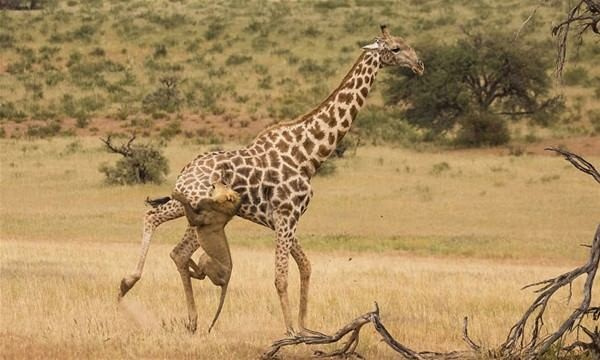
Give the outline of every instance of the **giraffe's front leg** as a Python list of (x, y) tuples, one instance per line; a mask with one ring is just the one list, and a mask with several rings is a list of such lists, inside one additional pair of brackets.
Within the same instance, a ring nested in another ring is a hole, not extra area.
[(306, 320), (308, 304), (308, 299), (311, 270), (311, 265), (309, 260), (302, 248), (295, 238), (291, 248), (292, 256), (298, 267), (300, 275), (300, 295), (298, 319), (298, 324), (300, 335), (307, 336), (326, 336), (319, 332), (311, 330), (306, 327)]
[(191, 277), (189, 269), (191, 255), (201, 246), (197, 238), (195, 229), (189, 225), (183, 238), (177, 246), (172, 251), (170, 255), (176, 265), (181, 277), (186, 298), (188, 311), (188, 318), (189, 322), (187, 326), (191, 332), (195, 332), (197, 327), (197, 320), (198, 316), (195, 303), (191, 281)]

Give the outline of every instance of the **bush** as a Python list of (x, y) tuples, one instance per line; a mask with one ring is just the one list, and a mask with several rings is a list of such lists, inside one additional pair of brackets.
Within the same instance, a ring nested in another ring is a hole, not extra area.
[(563, 74), (563, 81), (565, 85), (573, 86), (577, 85), (584, 86), (589, 83), (589, 73), (585, 68), (581, 67), (572, 67), (566, 69)]
[(407, 123), (400, 112), (392, 109), (372, 105), (368, 105), (357, 115), (356, 126), (374, 143), (382, 142), (387, 143), (393, 143), (405, 145), (410, 145), (421, 140), (421, 136), (411, 124)]
[(495, 146), (505, 144), (509, 141), (510, 136), (506, 122), (500, 116), (484, 112), (478, 113), (470, 113), (464, 116), (461, 123), (462, 125), (455, 139), (455, 143), (460, 146), (474, 147), (477, 146)]
[(116, 146), (111, 142), (110, 135), (106, 140), (102, 140), (105, 144), (109, 152), (117, 153), (123, 156), (114, 166), (103, 164), (99, 167), (99, 171), (104, 174), (106, 183), (113, 185), (128, 185), (150, 183), (161, 184), (164, 180), (169, 171), (168, 161), (164, 156), (161, 149), (151, 144), (133, 144), (134, 136), (129, 139), (127, 143)]
[(5, 103), (0, 103), (0, 119), (17, 120), (21, 120), (25, 118), (26, 114), (22, 111), (17, 109), (14, 103), (12, 102), (7, 102)]
[(34, 137), (45, 138), (54, 136), (60, 133), (61, 129), (61, 126), (57, 121), (53, 121), (49, 123), (44, 125), (29, 125), (26, 132), (27, 136)]
[(318, 169), (316, 173), (317, 176), (320, 176), (325, 177), (334, 175), (337, 169), (337, 165), (335, 163), (333, 159), (329, 159), (324, 162), (321, 165)]
[(229, 66), (234, 65), (238, 65), (252, 60), (252, 56), (251, 56), (232, 54), (227, 59), (225, 63)]
[(182, 102), (179, 90), (177, 86), (179, 80), (175, 77), (165, 77), (160, 80), (161, 84), (158, 89), (144, 97), (142, 101), (142, 108), (145, 113), (154, 113), (160, 111), (165, 111), (169, 113), (172, 113), (179, 109)]
[(166, 45), (162, 44), (156, 44), (154, 48), (153, 57), (153, 58), (166, 57), (168, 52), (167, 49)]
[(208, 27), (204, 34), (204, 38), (209, 41), (215, 39), (220, 36), (225, 28), (225, 24), (224, 23), (221, 19), (214, 19), (213, 21), (208, 24)]
[(15, 45), (16, 41), (13, 35), (9, 33), (0, 33), (0, 51), (2, 51), (6, 49), (11, 48)]

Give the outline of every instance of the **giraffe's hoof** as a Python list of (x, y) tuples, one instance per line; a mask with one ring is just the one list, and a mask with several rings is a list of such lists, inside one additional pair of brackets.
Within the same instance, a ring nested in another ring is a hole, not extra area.
[(196, 332), (197, 328), (197, 320), (195, 319), (188, 321), (185, 326), (188, 331), (193, 334)]
[(131, 275), (126, 277), (121, 280), (120, 286), (120, 290), (118, 298), (119, 300), (123, 297), (124, 297), (127, 292), (131, 289), (140, 278), (140, 277), (135, 275)]
[(121, 281), (120, 285), (120, 289), (118, 299), (119, 300), (124, 297), (126, 293), (130, 290), (132, 286), (128, 284), (125, 278)]
[(304, 337), (327, 337), (327, 335), (323, 334), (323, 333), (305, 328), (300, 328), (300, 330), (299, 334)]
[(290, 338), (294, 339), (300, 337), (300, 335), (296, 330), (292, 328), (288, 328), (286, 331), (285, 335)]

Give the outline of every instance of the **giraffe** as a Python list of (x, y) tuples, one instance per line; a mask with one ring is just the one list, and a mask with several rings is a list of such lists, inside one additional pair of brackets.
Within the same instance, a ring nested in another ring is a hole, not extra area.
[[(374, 42), (363, 47), (360, 55), (340, 84), (322, 103), (306, 114), (294, 120), (273, 125), (260, 132), (251, 144), (239, 150), (213, 152), (200, 155), (184, 167), (177, 179), (174, 191), (185, 197), (193, 208), (210, 195), (211, 184), (218, 181), (228, 185), (240, 195), (241, 202), (237, 216), (273, 230), (276, 235), (275, 264), (275, 286), (280, 302), (286, 331), (289, 336), (314, 334), (306, 325), (311, 264), (296, 236), (296, 228), (312, 197), (311, 179), (322, 163), (326, 160), (349, 130), (358, 112), (363, 105), (380, 68), (391, 66), (406, 67), (421, 76), (425, 67), (414, 50), (400, 37), (391, 36), (386, 26), (382, 24), (380, 37), (375, 38)], [(153, 233), (160, 224), (185, 215), (184, 208), (180, 202), (167, 197), (159, 199), (154, 203), (156, 207), (146, 212), (139, 260), (135, 271), (122, 279), (119, 298), (125, 295), (141, 277), (144, 264)], [(295, 260), (300, 274), (300, 296), (298, 318), (298, 333), (293, 326), (287, 290), (289, 254)], [(183, 238), (171, 254), (185, 263), (200, 246), (192, 227), (188, 227)], [(197, 315), (190, 283), (190, 269), (186, 266), (178, 266), (183, 282), (188, 306), (189, 329), (196, 330)]]

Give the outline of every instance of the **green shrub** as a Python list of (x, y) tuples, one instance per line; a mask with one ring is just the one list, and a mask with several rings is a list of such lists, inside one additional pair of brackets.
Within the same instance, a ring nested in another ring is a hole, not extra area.
[(94, 26), (90, 24), (82, 24), (82, 25), (70, 33), (69, 36), (70, 39), (82, 40), (88, 42), (90, 42), (96, 33), (98, 29)]
[(51, 121), (50, 123), (43, 125), (29, 125), (26, 132), (26, 136), (34, 137), (45, 138), (54, 136), (60, 133), (61, 129), (61, 124), (56, 121)]
[(93, 56), (100, 57), (104, 57), (106, 54), (105, 50), (99, 47), (95, 47), (89, 54)]
[(46, 73), (45, 82), (46, 85), (51, 87), (55, 86), (59, 83), (65, 79), (64, 75), (61, 71), (53, 70)]
[(154, 48), (153, 57), (155, 58), (166, 57), (167, 55), (167, 49), (166, 45), (162, 44), (156, 44)]
[(0, 51), (4, 51), (5, 50), (13, 47), (16, 41), (13, 35), (9, 33), (3, 33), (0, 33)]
[(565, 85), (574, 86), (576, 85), (583, 86), (587, 85), (589, 82), (589, 73), (585, 68), (577, 66), (578, 67), (569, 67), (565, 70), (563, 74), (562, 79)]
[(318, 10), (331, 10), (339, 8), (346, 8), (351, 6), (350, 2), (347, 0), (324, 0), (322, 1), (318, 1), (313, 4), (314, 8)]
[(154, 183), (158, 184), (162, 183), (169, 171), (168, 161), (164, 156), (160, 148), (149, 143), (143, 144), (134, 144), (135, 137), (131, 137), (127, 143), (118, 145), (114, 145), (111, 141), (110, 135), (107, 140), (102, 140), (105, 144), (108, 151), (122, 155), (113, 167), (107, 164), (103, 164), (99, 167), (99, 171), (105, 175), (105, 183), (113, 185), (128, 185), (150, 183)]
[(337, 166), (334, 160), (335, 159), (329, 159), (324, 162), (321, 165), (318, 169), (316, 173), (316, 176), (326, 177), (331, 176), (335, 174), (337, 169)]
[(76, 118), (76, 127), (81, 128), (86, 128), (89, 124), (89, 119), (88, 114), (87, 114), (81, 113), (83, 114), (79, 114)]
[(331, 72), (328, 66), (319, 64), (311, 58), (303, 60), (301, 64), (298, 69), (299, 73), (305, 77), (315, 76), (316, 77), (324, 75), (330, 75)]
[(509, 141), (510, 136), (506, 122), (500, 116), (484, 112), (470, 113), (464, 116), (461, 123), (461, 127), (454, 141), (457, 145), (469, 147), (486, 146), (495, 146), (505, 144)]
[(215, 19), (209, 23), (207, 29), (204, 34), (204, 38), (209, 41), (215, 39), (220, 36), (225, 28), (225, 25), (223, 21), (219, 19)]
[(26, 115), (22, 110), (18, 110), (13, 102), (0, 102), (0, 119), (17, 120), (25, 119)]
[(182, 132), (181, 128), (181, 124), (179, 121), (175, 121), (168, 124), (160, 130), (159, 135), (161, 138), (167, 140), (167, 141), (171, 139)]
[(182, 103), (182, 99), (178, 87), (178, 78), (170, 76), (172, 77), (164, 77), (160, 79), (160, 85), (158, 89), (144, 97), (142, 101), (142, 108), (145, 113), (154, 113), (160, 111), (165, 111), (169, 113), (177, 111)]
[(386, 143), (392, 143), (406, 145), (410, 145), (423, 139), (413, 126), (407, 123), (405, 119), (401, 116), (400, 112), (393, 109), (371, 105), (367, 105), (357, 116), (355, 121), (356, 125), (366, 136), (369, 139), (376, 144), (381, 142)]
[(431, 170), (430, 173), (431, 174), (436, 176), (441, 174), (449, 170), (450, 170), (450, 165), (446, 162), (441, 162), (433, 165)]
[(595, 134), (600, 134), (600, 110), (589, 110), (588, 113), (588, 117), (591, 124), (593, 128), (593, 130)]
[(263, 77), (261, 77), (258, 81), (258, 87), (265, 90), (272, 89), (272, 79), (271, 75), (267, 75)]
[(252, 61), (252, 56), (251, 56), (232, 54), (227, 59), (225, 63), (229, 66), (234, 65), (238, 65), (247, 62)]

